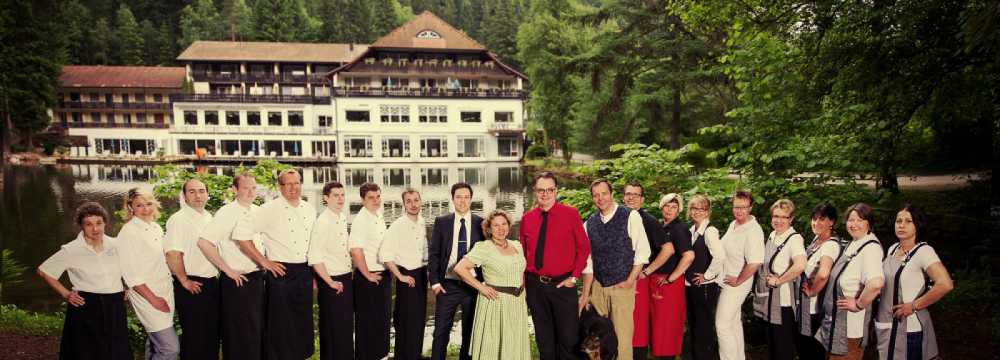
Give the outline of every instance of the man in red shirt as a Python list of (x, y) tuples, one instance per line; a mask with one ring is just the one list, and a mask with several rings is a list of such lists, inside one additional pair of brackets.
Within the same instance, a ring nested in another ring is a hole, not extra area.
[(579, 359), (577, 347), (579, 314), (577, 310), (578, 296), (575, 283), (586, 265), (590, 250), (590, 243), (585, 232), (579, 212), (573, 207), (556, 202), (558, 179), (550, 172), (543, 172), (536, 175), (532, 183), (537, 207), (526, 213), (521, 221), (519, 239), (524, 248), (527, 262), (526, 279), (527, 304), (532, 314), (539, 354), (542, 360)]

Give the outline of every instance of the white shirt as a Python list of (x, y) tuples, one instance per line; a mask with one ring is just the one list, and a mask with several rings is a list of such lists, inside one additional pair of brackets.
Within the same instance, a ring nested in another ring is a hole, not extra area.
[(166, 224), (166, 235), (164, 239), (165, 252), (177, 251), (183, 254), (183, 265), (187, 275), (210, 278), (218, 275), (218, 270), (208, 260), (197, 245), (200, 233), (212, 220), (213, 216), (206, 210), (199, 213), (191, 207), (185, 206), (169, 218)]
[(319, 215), (313, 227), (308, 254), (308, 262), (310, 266), (322, 263), (332, 277), (352, 272), (353, 268), (348, 243), (347, 213), (342, 209), (339, 214), (328, 208), (325, 208)]
[[(165, 283), (172, 284), (171, 274), (165, 260), (163, 243), (164, 232), (157, 222), (146, 222), (136, 217), (134, 217), (123, 226), (118, 234), (118, 246), (123, 278), (129, 288), (144, 284), (148, 285)], [(165, 297), (172, 294), (157, 294), (158, 296)]]
[[(642, 221), (641, 215), (636, 210), (629, 210), (627, 229), (628, 235), (631, 241), (632, 249), (634, 252), (633, 265), (640, 265), (648, 263), (651, 252), (648, 239)], [(617, 212), (618, 205), (614, 203), (608, 215), (605, 215), (603, 211), (599, 212), (601, 221), (605, 224), (611, 220)], [(587, 265), (582, 273), (593, 274), (592, 256), (588, 256)], [(584, 226), (585, 234), (588, 227)]]
[[(774, 257), (771, 269), (776, 276), (779, 276), (787, 270), (791, 265), (793, 258), (797, 256), (805, 256), (804, 239), (800, 234), (796, 233), (789, 238), (789, 234), (796, 231), (791, 227), (781, 234), (776, 234), (773, 230), (769, 237), (768, 242), (773, 242), (776, 247), (781, 245), (787, 242), (781, 252)], [(791, 289), (792, 282), (790, 281), (779, 286), (779, 292), (780, 306), (785, 307), (789, 307), (793, 305), (793, 299)], [(766, 262), (763, 266), (767, 266)], [(761, 279), (757, 281), (767, 280)]]
[[(846, 297), (855, 297), (867, 282), (876, 279), (884, 279), (882, 268), (882, 259), (883, 251), (880, 245), (868, 245), (844, 268), (839, 280), (839, 285)], [(863, 337), (865, 315), (868, 308), (860, 311), (847, 313), (848, 331), (848, 338), (859, 338)], [(860, 247), (870, 239), (877, 239), (873, 233), (869, 233), (864, 238), (852, 241), (848, 244), (843, 256), (848, 256), (857, 252)]]
[[(725, 249), (720, 240), (718, 230), (713, 226), (709, 226), (709, 219), (706, 218), (699, 223), (692, 226), (690, 230), (692, 234), (691, 240), (692, 246), (700, 235), (704, 235), (704, 240), (712, 259), (709, 265), (703, 275), (703, 284), (721, 283), (719, 276), (722, 270), (724, 262), (727, 256)], [(685, 280), (685, 285), (690, 286), (691, 284)]]
[(408, 215), (401, 216), (392, 223), (385, 234), (385, 238), (379, 250), (379, 262), (392, 262), (409, 270), (413, 270), (426, 266), (428, 262), (428, 242), (425, 223), (422, 217), (418, 215), (416, 221), (411, 220)]
[(382, 210), (380, 209), (374, 214), (366, 208), (362, 207), (355, 216), (351, 225), (351, 231), (349, 237), (348, 246), (352, 249), (359, 248), (363, 250), (366, 266), (370, 272), (376, 272), (385, 270), (384, 266), (379, 260), (378, 252), (384, 239), (386, 231), (386, 227)]
[[(245, 274), (259, 270), (258, 265), (241, 251), (237, 242), (233, 236), (235, 228), (240, 220), (260, 207), (251, 203), (249, 207), (242, 206), (235, 200), (219, 209), (210, 223), (202, 229), (200, 237), (209, 241), (218, 248), (222, 260), (232, 269), (241, 274)], [(253, 246), (263, 254), (263, 247), (259, 234), (255, 234), (252, 239)]]
[(37, 268), (41, 271), (56, 279), (60, 278), (64, 272), (68, 272), (69, 279), (74, 291), (78, 291), (101, 294), (109, 294), (123, 292), (123, 287), (121, 269), (119, 261), (119, 252), (116, 247), (117, 239), (106, 235), (103, 236), (103, 251), (98, 252), (86, 242), (82, 230), (75, 239), (64, 245)]
[(727, 231), (723, 236), (721, 241), (725, 249), (726, 257), (723, 267), (723, 276), (739, 276), (744, 266), (749, 263), (763, 263), (765, 250), (765, 241), (762, 228), (757, 222), (755, 218), (751, 215), (747, 221), (743, 225), (738, 225), (735, 220), (731, 222)]
[(245, 218), (240, 220), (233, 234), (233, 238), (239, 240), (252, 240), (255, 233), (260, 233), (268, 260), (289, 263), (306, 263), (310, 237), (313, 225), (316, 217), (315, 208), (304, 200), (300, 200), (298, 206), (293, 206), (282, 196), (266, 203)]
[[(451, 250), (445, 276), (446, 279), (460, 280), (459, 276), (454, 271), (454, 267), (460, 259), (458, 257), (458, 246), (459, 234), (461, 226), (461, 220), (464, 219), (466, 227), (466, 237), (467, 245), (466, 252), (471, 251), (473, 244), (472, 233), (471, 210), (462, 216), (455, 212), (453, 227), (453, 235), (451, 245)], [(475, 270), (471, 274), (476, 275)]]
[[(830, 238), (824, 242), (816, 252), (810, 257), (807, 260), (804, 272), (807, 278), (811, 278), (818, 269), (822, 258), (826, 257), (830, 259), (832, 265), (837, 260), (840, 250), (840, 246), (835, 238)], [(818, 310), (817, 308), (818, 296), (816, 296), (809, 298), (810, 304), (810, 314), (816, 314)]]
[[(914, 255), (904, 269), (897, 281), (901, 281), (900, 287), (901, 299), (903, 303), (910, 302), (916, 299), (920, 293), (926, 286), (924, 275), (928, 267), (941, 261), (936, 252), (930, 245), (924, 245)], [(918, 332), (923, 330), (915, 314), (911, 314), (907, 319), (907, 332)], [(891, 253), (886, 256), (896, 256)]]

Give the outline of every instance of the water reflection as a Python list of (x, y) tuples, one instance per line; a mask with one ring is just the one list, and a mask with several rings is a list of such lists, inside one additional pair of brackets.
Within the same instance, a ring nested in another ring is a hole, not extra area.
[[(0, 210), (2, 247), (15, 251), (15, 258), (32, 269), (77, 234), (78, 230), (72, 221), (72, 212), (83, 201), (98, 201), (111, 212), (122, 210), (122, 195), (133, 187), (153, 188), (149, 181), (154, 176), (152, 167), (103, 164), (73, 164), (67, 165), (24, 167), (16, 166), (4, 168), (3, 206)], [(347, 164), (330, 167), (304, 167), (299, 169), (303, 175), (303, 195), (318, 211), (322, 209), (322, 187), (327, 182), (336, 180), (344, 183), (351, 216), (361, 208), (360, 185), (366, 182), (374, 182), (382, 186), (382, 196), (387, 224), (404, 214), (401, 194), (409, 186), (421, 191), (423, 202), (422, 215), (430, 227), (434, 218), (452, 211), (450, 200), (450, 187), (453, 182), (464, 181), (473, 186), (472, 211), (479, 214), (498, 208), (510, 213), (515, 222), (511, 233), (516, 236), (518, 223), (527, 205), (526, 179), (522, 168), (518, 164), (464, 163), (455, 165), (433, 164)], [(57, 310), (61, 301), (29, 270), (18, 284), (4, 284), (1, 303), (12, 303), (35, 310)], [(233, 176), (235, 166), (201, 166), (198, 171)], [(110, 219), (109, 234), (115, 235), (121, 224), (115, 219)], [(261, 192), (266, 196), (278, 196)]]

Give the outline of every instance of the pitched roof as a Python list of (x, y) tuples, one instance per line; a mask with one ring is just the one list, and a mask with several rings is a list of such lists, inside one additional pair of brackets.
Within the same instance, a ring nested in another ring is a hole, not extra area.
[[(428, 48), (458, 50), (475, 50), (486, 51), (485, 47), (460, 30), (453, 27), (429, 11), (424, 11), (408, 22), (395, 29), (391, 32), (375, 41), (371, 47), (384, 48)], [(417, 36), (426, 30), (432, 31), (423, 36)]]
[(322, 63), (345, 62), (350, 61), (367, 50), (368, 45), (360, 44), (314, 43), (257, 42), (207, 41), (195, 41), (176, 58), (181, 61), (195, 61), (199, 60), (216, 61), (249, 61), (272, 62), (317, 62)]
[(186, 76), (186, 71), (184, 67), (156, 67), (134, 66), (79, 66), (70, 65), (64, 66), (60, 79), (61, 87), (101, 88), (182, 88)]

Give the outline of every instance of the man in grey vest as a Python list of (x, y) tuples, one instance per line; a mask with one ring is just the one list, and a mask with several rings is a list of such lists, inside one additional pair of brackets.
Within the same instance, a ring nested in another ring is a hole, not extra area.
[(643, 265), (647, 262), (651, 252), (641, 217), (638, 212), (615, 203), (610, 183), (604, 179), (598, 179), (591, 184), (590, 189), (594, 203), (599, 210), (590, 216), (584, 226), (591, 243), (591, 254), (583, 274), (583, 288), (578, 309), (582, 311), (589, 303), (594, 305), (599, 314), (611, 318), (618, 340), (618, 358), (622, 360), (632, 360), (632, 342), (634, 326), (633, 315), (635, 303), (635, 283)]

